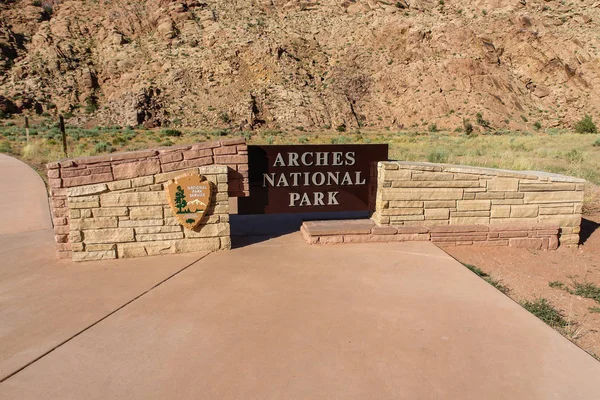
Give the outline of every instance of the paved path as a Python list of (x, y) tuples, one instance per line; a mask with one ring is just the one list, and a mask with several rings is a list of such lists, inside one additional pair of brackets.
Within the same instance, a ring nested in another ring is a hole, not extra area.
[(0, 206), (0, 235), (49, 229), (52, 227), (46, 189), (40, 176), (28, 166), (15, 158), (0, 154)]
[(0, 236), (1, 265), (0, 272), (0, 360), (4, 373), (18, 371), (0, 383), (1, 399), (154, 399), (175, 398), (186, 399), (437, 399), (596, 399), (600, 397), (600, 363), (555, 332), (430, 243), (362, 244), (324, 247), (307, 246), (297, 232), (226, 252), (81, 264), (51, 261), (51, 231)]

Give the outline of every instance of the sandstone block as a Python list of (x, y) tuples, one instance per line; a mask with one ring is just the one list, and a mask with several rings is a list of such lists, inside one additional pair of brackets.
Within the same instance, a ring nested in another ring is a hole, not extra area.
[(140, 187), (152, 185), (154, 182), (154, 177), (152, 176), (142, 176), (144, 177), (134, 178), (131, 181), (132, 187)]
[(158, 174), (154, 176), (156, 184), (157, 183), (163, 183), (172, 180), (181, 176), (194, 174), (199, 172), (198, 168), (189, 168), (187, 169), (179, 170), (175, 171)]
[(476, 193), (475, 198), (476, 199), (480, 200), (485, 200), (485, 199), (489, 200), (493, 199), (496, 200), (500, 200), (505, 199), (505, 192), (482, 192), (480, 193)]
[[(540, 215), (554, 215), (563, 214), (561, 215), (569, 214), (573, 214), (574, 212), (574, 208), (573, 206), (569, 207), (541, 207), (540, 205), (539, 214)], [(557, 203), (560, 204), (562, 203)]]
[(476, 174), (467, 174), (457, 173), (453, 173), (455, 181), (456, 180), (473, 180), (478, 181), (480, 180), (480, 176)]
[(389, 204), (389, 208), (422, 208), (425, 202), (421, 201), (390, 201)]
[(438, 220), (440, 220), (449, 219), (450, 215), (450, 210), (448, 209), (425, 209), (425, 219)]
[(453, 225), (460, 225), (481, 224), (489, 224), (490, 220), (488, 217), (451, 217), (450, 220), (450, 224)]
[(163, 219), (163, 208), (160, 206), (148, 206), (146, 207), (131, 207), (129, 210), (129, 216), (131, 220), (138, 220), (159, 219)]
[(383, 209), (380, 211), (382, 216), (383, 215), (395, 216), (404, 215), (423, 215), (425, 211), (421, 208), (389, 208), (387, 209)]
[(478, 245), (483, 246), (507, 246), (509, 245), (509, 241), (507, 240), (487, 240), (489, 241), (481, 242), (477, 243)]
[(91, 218), (75, 219), (71, 221), (71, 228), (77, 230), (99, 229), (110, 228), (116, 228), (118, 224), (117, 217), (102, 217), (100, 218)]
[(488, 191), (493, 192), (517, 192), (519, 189), (519, 179), (494, 178), (487, 182), (487, 187)]
[(90, 252), (97, 251), (103, 251), (116, 250), (116, 244), (87, 244), (86, 246), (86, 250)]
[(538, 238), (510, 238), (509, 241), (509, 246), (512, 247), (529, 249), (534, 250), (541, 250), (543, 243), (542, 239)]
[(248, 156), (246, 155), (218, 155), (214, 157), (215, 163), (216, 164), (222, 164), (226, 165), (237, 164), (247, 164), (248, 162)]
[(173, 153), (169, 153), (161, 154), (159, 155), (159, 159), (161, 163), (168, 163), (175, 162), (183, 160), (183, 153), (181, 152), (171, 152)]
[(167, 164), (163, 164), (161, 168), (163, 172), (170, 172), (184, 169), (188, 169), (192, 167), (198, 167), (211, 164), (213, 163), (213, 156), (209, 157), (204, 157), (186, 160), (180, 162), (176, 162)]
[(211, 152), (215, 155), (226, 155), (237, 154), (238, 150), (236, 146), (225, 146), (227, 147), (214, 148)]
[(449, 181), (454, 180), (454, 174), (450, 173), (442, 172), (432, 172), (424, 171), (421, 173), (412, 175), (412, 179), (416, 181)]
[(117, 164), (112, 166), (113, 175), (115, 180), (119, 180), (144, 176), (157, 174), (161, 172), (160, 162), (155, 159), (148, 159), (150, 160), (137, 161), (129, 163)]
[(55, 234), (60, 235), (68, 235), (70, 232), (70, 227), (66, 225), (61, 225), (63, 226), (55, 226), (54, 229)]
[(222, 140), (220, 142), (222, 146), (233, 146), (242, 145), (246, 144), (245, 138), (241, 137), (236, 137), (238, 138), (234, 138)]
[(578, 203), (583, 202), (584, 191), (556, 191), (554, 192), (528, 192), (524, 193), (525, 197), (524, 198), (526, 204), (549, 203), (571, 202)]
[[(213, 155), (213, 151), (210, 149), (196, 149), (198, 150), (193, 150), (185, 151), (183, 154), (183, 158), (187, 160), (195, 159), (205, 157), (210, 157)], [(234, 154), (235, 152), (235, 147), (234, 149)]]
[(432, 227), (429, 229), (432, 234), (436, 233), (458, 233), (481, 232), (488, 232), (489, 228), (487, 226), (475, 225), (465, 225), (461, 226), (446, 226)]
[(450, 217), (490, 217), (491, 213), (490, 211), (451, 211), (450, 213)]
[(456, 208), (457, 204), (456, 201), (425, 201), (424, 204), (424, 208), (428, 209), (433, 208)]
[(214, 238), (188, 239), (184, 239), (175, 241), (176, 252), (181, 253), (185, 252), (208, 251), (216, 251), (220, 249), (220, 238), (216, 237)]
[(526, 231), (510, 231), (506, 232), (498, 232), (500, 238), (511, 238), (524, 237), (528, 237), (528, 232)]
[(53, 218), (53, 225), (56, 226), (60, 226), (67, 225), (68, 221), (67, 218), (61, 217), (59, 218)]
[(62, 183), (62, 179), (58, 178), (54, 179), (49, 179), (48, 182), (49, 187), (54, 188), (59, 188), (63, 187)]
[(381, 175), (383, 180), (386, 181), (407, 181), (411, 179), (412, 172), (409, 170), (384, 170)]
[(512, 205), (511, 208), (510, 218), (533, 218), (538, 216), (539, 206), (525, 205)]
[(371, 233), (371, 234), (378, 235), (393, 235), (397, 233), (399, 231), (395, 228), (390, 226), (376, 226), (372, 228)]
[(579, 244), (580, 238), (578, 234), (561, 234), (561, 235), (559, 239), (561, 245), (573, 246)]
[[(89, 199), (89, 201), (73, 201), (78, 198), (71, 198), (69, 202), (69, 209), (85, 209), (96, 208), (100, 206), (100, 203), (98, 199)], [(87, 199), (86, 197), (82, 197), (78, 199)]]
[(69, 217), (72, 219), (81, 218), (81, 210), (79, 209), (72, 209), (70, 210), (69, 211)]
[(69, 235), (62, 234), (60, 235), (55, 235), (55, 242), (58, 243), (69, 243)]
[(218, 224), (211, 224), (198, 227), (196, 231), (192, 231), (187, 229), (185, 231), (185, 238), (206, 238), (224, 236), (230, 236), (230, 227), (228, 223), (220, 223)]
[(142, 234), (150, 234), (165, 233), (169, 233), (182, 232), (183, 228), (180, 226), (153, 226), (149, 227), (139, 227), (135, 228), (135, 235)]
[[(323, 244), (336, 244), (343, 243), (344, 241), (344, 236), (335, 235), (333, 236), (320, 236), (318, 242), (318, 243)], [(358, 236), (362, 236), (364, 235), (360, 235)], [(365, 235), (363, 236), (367, 236), (369, 235)]]
[(425, 226), (395, 226), (396, 230), (397, 230), (398, 234), (425, 234), (429, 232), (429, 228)]
[(146, 234), (142, 234), (136, 235), (136, 241), (138, 242), (155, 241), (159, 241), (179, 239), (185, 238), (183, 232), (172, 232), (170, 233), (164, 233)]
[(131, 187), (131, 180), (123, 180), (119, 181), (116, 181), (107, 183), (107, 186), (110, 191), (115, 191), (132, 188)]
[(124, 228), (132, 228), (156, 226), (162, 226), (163, 224), (163, 220), (161, 219), (149, 220), (125, 220), (120, 218), (122, 217), (119, 217), (119, 219), (118, 226)]
[(85, 249), (85, 247), (83, 243), (79, 242), (77, 243), (71, 243), (72, 251), (75, 252), (83, 252)]
[(505, 198), (508, 199), (523, 199), (524, 197), (524, 193), (514, 192), (506, 192), (505, 194)]
[(85, 196), (99, 194), (108, 191), (107, 183), (100, 183), (102, 184), (88, 185), (89, 186), (72, 187), (68, 189), (68, 195), (71, 197)]
[(562, 227), (576, 227), (580, 226), (581, 222), (581, 214), (573, 214), (569, 215), (544, 215), (539, 217), (539, 222), (548, 224), (554, 224), (558, 225)]
[(220, 237), (220, 249), (223, 250), (230, 250), (232, 246), (231, 238), (229, 237)]
[(434, 189), (412, 188), (392, 188), (390, 189), (386, 189), (382, 191), (382, 200), (401, 200), (405, 201), (408, 200), (412, 201), (425, 200), (439, 200), (462, 199), (463, 193), (463, 189)]
[(102, 251), (74, 252), (72, 256), (73, 261), (79, 262), (86, 261), (104, 260), (109, 259), (116, 259), (116, 252), (113, 250), (108, 250), (106, 251)]
[(492, 200), (492, 206), (499, 205), (522, 205), (524, 204), (524, 200), (520, 199), (508, 199), (504, 200)]
[(85, 232), (84, 237), (84, 243), (113, 243), (130, 242), (134, 241), (134, 232), (132, 228), (111, 228), (107, 229), (90, 230)]
[(443, 237), (435, 236), (437, 237), (432, 236), (430, 240), (434, 243), (441, 242), (463, 242), (467, 241), (478, 242), (487, 241), (487, 235), (471, 235), (467, 236), (459, 235), (454, 236)]
[(424, 221), (426, 216), (422, 215), (400, 215), (398, 216), (390, 216), (390, 222), (393, 224), (398, 222), (413, 221)]
[(404, 226), (408, 226), (412, 227), (419, 226), (424, 227), (445, 226), (449, 225), (450, 221), (448, 220), (424, 220), (422, 221), (403, 221)]
[(112, 173), (103, 173), (99, 174), (95, 174), (86, 176), (82, 176), (71, 178), (63, 178), (63, 186), (66, 187), (80, 186), (113, 181), (113, 177)]
[(396, 188), (477, 188), (480, 184), (476, 181), (432, 181), (425, 180), (421, 181), (393, 181), (391, 187)]
[(71, 231), (69, 234), (69, 242), (74, 243), (80, 243), (82, 240), (83, 242), (83, 236), (81, 233), (81, 231)]
[(491, 204), (490, 200), (458, 200), (457, 203), (457, 211), (491, 211)]
[(555, 250), (558, 248), (559, 244), (559, 240), (557, 236), (553, 236), (549, 237), (549, 242), (548, 249), (551, 250)]
[(128, 215), (128, 207), (107, 207), (105, 208), (98, 208), (92, 209), (93, 217), (122, 217)]
[(316, 244), (319, 240), (319, 236), (312, 236), (307, 230), (303, 224), (300, 229), (300, 231), (305, 241), (306, 241), (310, 244)]
[(536, 192), (559, 191), (572, 191), (576, 190), (576, 184), (572, 183), (556, 183), (552, 182), (542, 183), (538, 183), (522, 182), (519, 187), (520, 192)]
[(492, 205), (491, 212), (491, 217), (494, 218), (506, 218), (510, 217), (510, 215), (511, 207), (507, 205)]
[(168, 204), (166, 193), (160, 192), (135, 192), (133, 193), (120, 193), (112, 194), (114, 193), (105, 194), (100, 196), (100, 201), (103, 207), (138, 206), (147, 206)]

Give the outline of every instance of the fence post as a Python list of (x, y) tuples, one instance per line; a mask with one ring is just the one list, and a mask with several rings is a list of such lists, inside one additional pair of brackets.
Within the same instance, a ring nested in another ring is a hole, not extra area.
[(62, 140), (63, 150), (65, 157), (68, 157), (67, 152), (67, 147), (66, 134), (65, 127), (64, 118), (61, 114), (59, 117), (59, 125), (62, 137)]
[(26, 142), (29, 143), (30, 138), (29, 121), (28, 117), (26, 115), (25, 118), (25, 124), (26, 138)]

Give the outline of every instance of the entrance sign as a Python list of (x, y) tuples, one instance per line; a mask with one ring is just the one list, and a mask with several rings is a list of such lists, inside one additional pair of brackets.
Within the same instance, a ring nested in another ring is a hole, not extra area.
[(388, 161), (388, 144), (375, 144), (373, 145), (304, 145), (248, 146), (248, 156), (250, 196), (245, 198), (238, 198), (238, 214), (298, 213), (309, 212), (364, 211), (369, 209), (369, 187), (376, 184), (372, 171), (378, 161)]
[(170, 181), (166, 187), (166, 190), (169, 204), (175, 216), (183, 226), (191, 230), (197, 227), (210, 204), (212, 195), (210, 183), (198, 174), (179, 176), (174, 181)]

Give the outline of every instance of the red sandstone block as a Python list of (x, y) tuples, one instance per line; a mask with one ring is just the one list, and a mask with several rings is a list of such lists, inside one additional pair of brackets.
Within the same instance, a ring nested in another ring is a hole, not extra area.
[(538, 250), (542, 248), (542, 239), (522, 238), (510, 238), (509, 241), (509, 247), (523, 248), (535, 250)]
[(75, 162), (72, 160), (66, 160), (59, 162), (60, 167), (63, 168), (67, 168), (76, 166)]
[(394, 235), (399, 231), (395, 228), (390, 226), (376, 226), (372, 228), (371, 233), (374, 235)]
[(317, 236), (312, 236), (308, 233), (304, 227), (305, 226), (301, 226), (300, 230), (303, 237), (309, 244), (315, 244), (319, 241), (319, 237)]
[(215, 159), (215, 164), (223, 164), (228, 165), (237, 164), (248, 163), (248, 156), (246, 155), (224, 155), (220, 156), (216, 156)]
[(542, 249), (544, 250), (548, 250), (549, 248), (549, 238), (542, 238)]
[(174, 152), (170, 153), (164, 154), (159, 155), (159, 159), (161, 163), (166, 163), (175, 162), (183, 160), (183, 156), (182, 152)]
[(67, 194), (67, 189), (65, 188), (51, 188), (50, 192), (52, 197), (56, 197), (63, 196), (66, 198)]
[(394, 226), (399, 234), (424, 234), (429, 232), (430, 231), (428, 227), (418, 226)]
[(559, 232), (559, 230), (557, 229), (555, 230), (539, 230), (531, 232), (537, 237), (557, 235)]
[(97, 174), (72, 178), (63, 179), (63, 187), (70, 187), (86, 185), (95, 183), (99, 183), (113, 181), (113, 177), (112, 173), (107, 173), (103, 174)]
[(56, 218), (67, 217), (69, 211), (67, 207), (62, 207), (58, 208), (54, 208), (52, 211), (52, 215)]
[(60, 170), (58, 169), (49, 169), (48, 168), (47, 173), (48, 178), (52, 179), (55, 178), (60, 178)]
[(471, 241), (463, 241), (459, 242), (456, 242), (456, 245), (473, 245), (473, 242)]
[(465, 232), (488, 232), (489, 228), (487, 225), (450, 225), (448, 226), (439, 226), (431, 227), (430, 230), (431, 233), (438, 232), (456, 233)]
[(238, 151), (247, 151), (248, 149), (246, 144), (242, 145), (238, 145), (237, 148)]
[(248, 153), (248, 151), (246, 150), (238, 150), (237, 154), (242, 155), (247, 155)]
[(489, 238), (497, 238), (499, 237), (499, 233), (497, 232), (489, 232), (488, 235)]
[(323, 244), (336, 244), (343, 243), (344, 241), (344, 237), (342, 236), (322, 236), (318, 238), (318, 243)]
[(59, 162), (51, 162), (47, 164), (46, 163), (46, 168), (49, 169), (56, 169), (60, 167), (60, 166)]
[[(145, 159), (149, 157), (153, 157), (157, 155), (158, 151), (154, 149), (149, 150), (143, 150), (131, 152), (115, 153), (91, 157), (81, 158), (74, 160), (77, 164), (94, 164), (107, 162), (112, 163), (119, 161), (123, 161), (138, 160)], [(61, 166), (64, 167), (63, 163), (61, 161)]]
[(109, 173), (111, 172), (111, 168), (109, 164), (108, 166), (98, 166), (90, 167), (89, 170), (91, 174), (98, 174)]
[(54, 226), (60, 226), (67, 225), (68, 222), (66, 218), (62, 217), (57, 217), (59, 218), (54, 217), (56, 218), (53, 218), (53, 222)]
[(183, 152), (183, 156), (185, 160), (189, 160), (194, 159), (205, 157), (211, 157), (213, 154), (211, 150), (209, 149), (202, 149), (198, 150), (191, 150)]
[(162, 154), (166, 154), (179, 152), (180, 153), (186, 150), (188, 150), (192, 149), (192, 145), (177, 145), (179, 146), (175, 146), (165, 147), (157, 149), (160, 158), (161, 153)]
[[(488, 236), (485, 233), (481, 232), (460, 232), (458, 233), (431, 233), (431, 237), (434, 238), (466, 238), (481, 237), (486, 236), (486, 240)], [(466, 240), (474, 240), (472, 239), (463, 239)]]
[(528, 232), (526, 231), (511, 231), (509, 232), (499, 232), (499, 237), (502, 238), (511, 238), (526, 237), (528, 236)]
[(67, 235), (63, 234), (59, 235), (55, 235), (55, 239), (56, 243), (67, 243), (68, 241), (68, 233)]
[(241, 172), (250, 170), (249, 169), (248, 164), (237, 164), (236, 167), (237, 171)]
[(161, 168), (163, 172), (169, 172), (195, 167), (206, 165), (209, 165), (213, 163), (213, 157), (202, 157), (204, 158), (199, 158), (191, 160), (185, 160), (180, 162), (176, 162), (167, 164), (163, 164)]
[(558, 237), (554, 236), (553, 236), (549, 238), (549, 242), (548, 249), (551, 250), (556, 250), (559, 246), (559, 241)]
[(72, 254), (71, 251), (57, 251), (56, 254), (57, 258), (60, 259), (68, 259), (72, 258)]
[(65, 178), (70, 178), (82, 176), (89, 175), (91, 174), (90, 170), (86, 168), (80, 168), (76, 169), (62, 169), (62, 177)]
[(243, 190), (245, 191), (249, 191), (250, 187), (249, 188), (249, 183), (245, 180), (243, 184)]
[(70, 231), (70, 227), (67, 225), (62, 225), (60, 226), (56, 226), (54, 227), (54, 231), (56, 235), (68, 235)]
[(216, 148), (221, 146), (221, 143), (217, 141), (215, 142), (207, 142), (193, 145), (191, 149), (194, 150), (207, 149)]
[(56, 245), (56, 249), (59, 251), (71, 251), (72, 249), (71, 244), (69, 243), (57, 243)]
[(244, 138), (242, 137), (238, 137), (240, 138), (235, 138), (223, 140), (221, 142), (222, 146), (229, 146), (234, 145), (245, 144), (246, 142)]
[(66, 207), (66, 202), (64, 198), (61, 198), (57, 199), (52, 199), (51, 202), (53, 208), (62, 208)]
[(510, 244), (509, 243), (508, 239), (504, 240), (490, 240), (483, 242), (478, 242), (477, 245), (484, 246), (507, 246)]
[(56, 179), (50, 179), (49, 178), (48, 183), (51, 188), (58, 188), (62, 187), (62, 183), (63, 183), (62, 179), (58, 178)]
[(237, 147), (233, 146), (225, 146), (227, 147), (223, 147), (215, 148), (212, 150), (214, 155), (220, 155), (237, 154)]
[(487, 235), (482, 235), (478, 236), (458, 236), (440, 237), (436, 237), (432, 236), (431, 239), (432, 242), (447, 242), (468, 241), (486, 241), (488, 240)]
[(145, 176), (157, 174), (161, 172), (161, 167), (159, 161), (155, 159), (151, 159), (147, 160), (114, 165), (112, 167), (114, 179), (116, 180), (120, 180)]
[(553, 231), (557, 231), (561, 228), (560, 227), (559, 225), (547, 224), (538, 224), (532, 227), (535, 230), (539, 230), (546, 231), (544, 230)]

